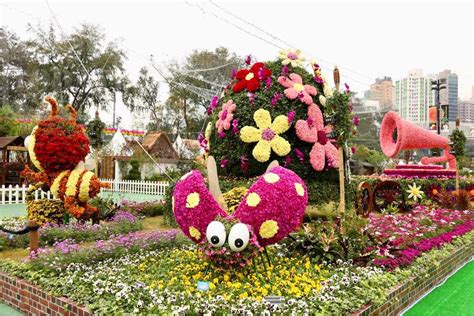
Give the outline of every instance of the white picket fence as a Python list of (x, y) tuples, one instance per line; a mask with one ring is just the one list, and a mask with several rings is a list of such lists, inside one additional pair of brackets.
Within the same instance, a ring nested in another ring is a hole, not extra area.
[(166, 195), (167, 188), (169, 187), (169, 183), (165, 181), (150, 181), (128, 180), (101, 179), (99, 181), (110, 184), (112, 188), (104, 188), (100, 191), (105, 192), (110, 192), (133, 193), (140, 194), (159, 195), (163, 197)]
[[(0, 189), (0, 205), (5, 204), (14, 204), (25, 203), (25, 198), (28, 187), (24, 185), (21, 186), (17, 185), (14, 186), (10, 185), (8, 186), (2, 185)], [(34, 192), (35, 200), (42, 199), (53, 199), (52, 195), (49, 191), (45, 192), (39, 189)]]
[[(166, 195), (169, 182), (147, 181), (117, 180), (109, 179), (101, 179), (101, 181), (110, 184), (111, 188), (102, 189), (101, 192), (114, 192), (127, 193), (144, 194), (161, 196), (162, 198)], [(17, 185), (13, 186), (11, 185), (7, 186), (3, 185), (0, 188), (0, 205), (25, 203), (25, 197), (28, 187), (24, 185), (21, 186)], [(42, 199), (53, 199), (52, 195), (49, 191), (45, 192), (39, 189), (34, 192), (35, 200)]]

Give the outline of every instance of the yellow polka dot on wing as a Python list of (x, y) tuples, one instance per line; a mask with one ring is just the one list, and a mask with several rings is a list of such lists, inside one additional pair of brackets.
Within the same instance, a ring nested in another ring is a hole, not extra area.
[(299, 183), (295, 183), (295, 187), (296, 191), (299, 196), (304, 196), (305, 192), (304, 187)]
[(257, 206), (260, 203), (261, 199), (260, 197), (257, 193), (253, 192), (247, 196), (246, 202), (247, 200), (247, 205), (253, 207)]
[(277, 234), (279, 228), (277, 222), (273, 220), (265, 220), (267, 221), (263, 222), (261, 226), (260, 225), (259, 234), (260, 236), (265, 239), (269, 239), (273, 237)]
[(200, 200), (199, 194), (196, 192), (189, 194), (186, 199), (186, 208), (193, 208), (197, 206), (199, 204)]
[(271, 172), (264, 175), (264, 178), (267, 183), (271, 183), (272, 184), (278, 182), (280, 178), (277, 174)]
[(189, 227), (189, 232), (190, 236), (196, 239), (197, 240), (199, 240), (201, 236), (201, 234), (198, 229), (192, 226)]

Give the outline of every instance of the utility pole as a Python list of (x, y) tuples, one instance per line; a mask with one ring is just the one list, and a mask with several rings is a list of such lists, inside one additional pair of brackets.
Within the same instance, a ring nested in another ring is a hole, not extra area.
[(446, 81), (445, 77), (440, 79), (434, 80), (431, 81), (432, 86), (431, 90), (435, 90), (435, 104), (437, 111), (436, 116), (437, 114), (437, 134), (439, 135), (441, 132), (441, 120), (440, 116), (441, 108), (439, 96), (440, 90), (445, 89), (446, 89)]

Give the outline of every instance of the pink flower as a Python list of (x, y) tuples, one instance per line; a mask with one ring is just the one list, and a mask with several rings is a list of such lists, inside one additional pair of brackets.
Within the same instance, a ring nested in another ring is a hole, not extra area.
[(220, 167), (224, 169), (225, 169), (228, 163), (228, 160), (226, 159), (221, 159), (220, 163)]
[(245, 61), (246, 64), (249, 65), (250, 65), (250, 64), (252, 60), (252, 56), (251, 55), (247, 55)]
[(234, 119), (232, 122), (232, 129), (234, 134), (237, 135), (239, 133), (238, 124), (238, 119)]
[(274, 106), (277, 104), (280, 99), (282, 95), (279, 93), (275, 93), (271, 100), (271, 105)]
[(339, 164), (338, 151), (334, 144), (327, 138), (326, 134), (331, 132), (332, 128), (329, 126), (324, 126), (324, 121), (322, 113), (318, 106), (313, 103), (308, 108), (307, 116), (309, 120), (297, 120), (295, 127), (297, 136), (300, 140), (314, 144), (310, 153), (310, 162), (314, 170), (321, 171), (324, 169), (326, 162), (326, 158), (328, 161), (328, 167), (338, 168)]
[(278, 79), (279, 83), (286, 88), (284, 91), (285, 96), (289, 99), (294, 99), (298, 98), (302, 102), (310, 106), (313, 102), (312, 96), (314, 96), (318, 93), (315, 87), (310, 85), (303, 85), (302, 79), (300, 75), (293, 73), (289, 75), (290, 79), (284, 76), (280, 76)]
[(284, 167), (286, 167), (290, 165), (292, 161), (291, 157), (289, 156), (290, 155), (286, 156), (284, 164)]
[(236, 108), (236, 104), (231, 100), (228, 100), (224, 105), (223, 103), (222, 109), (219, 113), (218, 116), (218, 120), (216, 123), (216, 127), (218, 130), (219, 134), (224, 132), (224, 130), (229, 130), (233, 119), (233, 112)]
[(358, 116), (354, 116), (352, 119), (353, 124), (357, 127), (358, 126), (360, 122), (360, 118)]
[(294, 151), (295, 153), (295, 154), (302, 163), (304, 160), (304, 155), (302, 151), (297, 148), (296, 147)]

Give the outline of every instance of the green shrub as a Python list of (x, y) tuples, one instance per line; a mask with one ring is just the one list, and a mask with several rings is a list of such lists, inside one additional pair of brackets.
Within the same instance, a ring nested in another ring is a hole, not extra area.
[(132, 167), (127, 176), (124, 177), (125, 180), (141, 180), (141, 173), (139, 169), (140, 166), (138, 161), (136, 160), (132, 160), (130, 163)]

